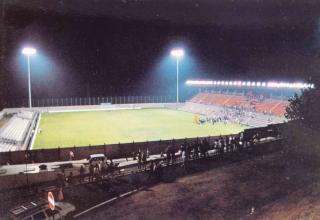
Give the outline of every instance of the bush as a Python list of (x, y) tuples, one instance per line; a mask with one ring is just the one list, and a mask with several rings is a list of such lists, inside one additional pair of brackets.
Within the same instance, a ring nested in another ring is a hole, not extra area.
[(294, 154), (297, 156), (307, 160), (316, 160), (320, 159), (320, 138), (319, 131), (311, 128), (307, 126), (300, 120), (296, 120), (288, 123), (283, 129), (282, 133), (285, 140), (284, 148), (286, 153), (290, 154)]

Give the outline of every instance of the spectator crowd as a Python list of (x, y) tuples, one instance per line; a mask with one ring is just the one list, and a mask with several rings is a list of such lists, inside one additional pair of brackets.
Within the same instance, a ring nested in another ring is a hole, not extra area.
[[(171, 166), (176, 164), (182, 166), (187, 172), (190, 161), (200, 159), (205, 159), (214, 155), (221, 157), (225, 154), (235, 152), (247, 147), (253, 145), (256, 140), (253, 139), (245, 142), (242, 135), (238, 135), (236, 136), (221, 136), (211, 141), (207, 138), (200, 140), (196, 140), (192, 142), (186, 142), (178, 146), (173, 142), (166, 147), (157, 157), (150, 157), (148, 149), (144, 150), (139, 149), (137, 153), (132, 152), (132, 157), (126, 160), (134, 162), (131, 169), (137, 172), (149, 172), (148, 179), (155, 177), (161, 179), (164, 166)], [(78, 183), (91, 182), (98, 182), (121, 174), (121, 171), (117, 164), (114, 163), (112, 159), (105, 159), (107, 158), (97, 161), (90, 162), (87, 167), (83, 165), (80, 167), (78, 179)], [(68, 184), (72, 184), (74, 177), (72, 172), (66, 177), (64, 173), (58, 177), (59, 187), (64, 185), (64, 181)]]

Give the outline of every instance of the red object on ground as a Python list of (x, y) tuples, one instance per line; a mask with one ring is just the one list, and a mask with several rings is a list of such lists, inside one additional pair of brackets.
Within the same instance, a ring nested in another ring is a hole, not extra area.
[(48, 192), (48, 200), (50, 209), (53, 210), (55, 209), (55, 204), (54, 197), (52, 193), (53, 192)]

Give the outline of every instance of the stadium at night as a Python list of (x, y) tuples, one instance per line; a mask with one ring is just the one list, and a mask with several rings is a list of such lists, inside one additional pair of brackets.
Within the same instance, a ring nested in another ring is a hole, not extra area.
[(265, 82), (245, 81), (221, 81), (187, 80), (185, 84), (191, 97), (183, 102), (177, 102), (178, 94), (174, 98), (158, 96), (137, 96), (78, 98), (70, 98), (33, 100), (33, 106), (28, 109), (20, 108), (5, 109), (2, 114), (7, 114), (6, 121), (1, 130), (1, 151), (20, 151), (37, 149), (82, 147), (99, 145), (179, 139), (237, 134), (243, 132), (246, 128), (261, 127), (286, 121), (284, 116), (289, 98), (302, 89), (313, 88), (312, 84), (297, 82), (292, 83), (269, 81)]
[(177, 80), (171, 87), (174, 94), (167, 96), (153, 96), (144, 91), (145, 96), (119, 96), (115, 93), (113, 97), (87, 97), (36, 99), (32, 99), (31, 76), (32, 67), (31, 62), (37, 55), (37, 49), (30, 47), (24, 47), (21, 52), (26, 57), (27, 63), (26, 70), (28, 74), (28, 108), (9, 108), (2, 111), (1, 116), (3, 125), (0, 131), (0, 150), (5, 152), (44, 149), (87, 147), (115, 144), (126, 144), (130, 143), (204, 137), (213, 137), (238, 134), (248, 128), (265, 127), (271, 124), (278, 124), (286, 121), (284, 113), (290, 97), (304, 89), (314, 88), (313, 84), (301, 82), (253, 81), (195, 80), (187, 79), (179, 88), (180, 76), (184, 74), (181, 70), (186, 54), (183, 48), (173, 48), (170, 53), (171, 59), (176, 61), (170, 65), (175, 66), (175, 72), (166, 72), (165, 75), (170, 75)]
[(0, 0), (0, 220), (55, 220), (120, 219), (139, 220), (258, 219), (320, 219), (320, 73), (320, 1), (264, 0), (254, 1), (214, 0), (124, 0), (118, 1), (84, 0), (71, 1), (63, 0)]

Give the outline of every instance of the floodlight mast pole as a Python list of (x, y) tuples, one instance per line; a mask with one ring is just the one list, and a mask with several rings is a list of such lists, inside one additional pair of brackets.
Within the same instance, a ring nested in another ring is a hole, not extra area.
[(177, 60), (175, 61), (177, 61), (176, 66), (177, 83), (176, 90), (177, 88), (176, 95), (176, 102), (178, 105), (179, 101), (179, 56), (176, 56)]
[(28, 70), (28, 86), (29, 102), (29, 109), (33, 108), (32, 107), (31, 96), (31, 80), (30, 65), (30, 56), (31, 55), (27, 54)]
[(28, 87), (29, 103), (29, 109), (33, 108), (32, 107), (31, 94), (31, 79), (30, 62), (30, 56), (36, 54), (36, 49), (28, 47), (27, 47), (22, 50), (22, 54), (26, 55), (27, 56), (27, 60), (28, 76)]
[(183, 49), (179, 48), (175, 48), (171, 50), (171, 55), (175, 57), (176, 59), (176, 79), (177, 77), (176, 86), (176, 102), (178, 105), (179, 101), (179, 59), (183, 57), (184, 53)]

